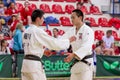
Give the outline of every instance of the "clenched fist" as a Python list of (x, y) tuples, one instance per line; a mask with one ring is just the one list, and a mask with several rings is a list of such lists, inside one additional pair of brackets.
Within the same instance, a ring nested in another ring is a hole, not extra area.
[(52, 54), (51, 50), (48, 50), (48, 49), (44, 51), (44, 55), (48, 57), (52, 55)]

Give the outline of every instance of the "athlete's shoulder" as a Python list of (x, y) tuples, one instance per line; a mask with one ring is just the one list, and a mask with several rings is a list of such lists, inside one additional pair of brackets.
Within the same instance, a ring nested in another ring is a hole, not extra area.
[(83, 25), (85, 30), (85, 31), (89, 32), (93, 32), (93, 29), (89, 26), (85, 24)]

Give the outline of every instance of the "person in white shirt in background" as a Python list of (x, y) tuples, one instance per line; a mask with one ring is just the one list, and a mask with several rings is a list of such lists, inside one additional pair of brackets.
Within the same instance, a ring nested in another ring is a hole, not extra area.
[(41, 10), (37, 9), (35, 10), (34, 10), (31, 16), (32, 23), (25, 31), (23, 37), (23, 41), (25, 56), (23, 60), (22, 68), (21, 72), (22, 76), (22, 80), (47, 80), (45, 74), (44, 70), (42, 66), (41, 59), (43, 55), (43, 54), (47, 56), (48, 56), (50, 55), (43, 52), (46, 52), (43, 47), (45, 46), (46, 47), (50, 49), (51, 50), (56, 50), (67, 49), (69, 46), (71, 41), (72, 42), (76, 40), (75, 36), (73, 36), (67, 39), (57, 39), (48, 35), (44, 30), (40, 28), (40, 25), (42, 25), (44, 20), (44, 12)]
[(112, 30), (108, 30), (106, 33), (106, 35), (102, 37), (102, 39), (105, 43), (105, 48), (114, 48), (114, 37), (112, 35)]
[[(78, 9), (76, 9), (72, 11), (71, 18), (72, 22), (75, 27), (72, 28), (66, 32), (63, 36), (63, 38), (68, 38), (73, 35), (75, 35), (77, 39), (76, 40), (76, 41), (71, 43), (72, 48), (73, 52), (71, 53), (67, 53), (68, 56), (63, 60), (66, 62), (70, 62), (73, 58), (77, 60), (76, 61), (72, 67), (71, 69), (71, 73), (70, 80), (93, 80), (92, 78), (93, 74), (92, 76), (93, 72), (93, 61), (92, 50), (92, 46), (94, 42), (94, 33), (92, 29), (87, 25), (84, 22), (83, 24), (83, 20), (84, 16), (82, 11)], [(84, 57), (88, 56), (90, 57), (86, 58)]]
[[(106, 33), (106, 35), (102, 37), (102, 39), (105, 43), (105, 49), (109, 49), (114, 51), (114, 37), (112, 35), (112, 30), (108, 30)], [(108, 55), (110, 55), (109, 53)], [(112, 55), (114, 55), (113, 53)]]

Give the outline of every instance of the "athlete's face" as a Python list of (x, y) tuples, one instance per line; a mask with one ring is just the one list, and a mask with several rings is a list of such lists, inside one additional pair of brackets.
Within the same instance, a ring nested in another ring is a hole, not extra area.
[(44, 21), (44, 16), (40, 18), (39, 19), (39, 23), (37, 24), (42, 25)]
[(80, 16), (79, 18), (75, 12), (72, 12), (71, 19), (71, 20), (73, 24), (73, 25), (77, 25), (82, 19)]

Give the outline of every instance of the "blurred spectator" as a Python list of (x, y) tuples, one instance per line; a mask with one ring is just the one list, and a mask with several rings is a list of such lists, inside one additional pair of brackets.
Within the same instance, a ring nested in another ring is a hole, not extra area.
[(53, 37), (56, 38), (60, 38), (59, 31), (57, 28), (53, 28)]
[(0, 16), (4, 16), (5, 12), (4, 11), (4, 4), (2, 3), (0, 3)]
[(78, 2), (76, 6), (77, 6), (77, 9), (79, 9), (85, 14), (89, 14), (89, 13), (86, 6), (84, 6), (84, 4), (80, 2)]
[(23, 25), (27, 25), (31, 23), (31, 17), (30, 17), (32, 13), (32, 9), (28, 6), (31, 4), (27, 1), (24, 2), (24, 7), (22, 11), (21, 12), (21, 16), (23, 20)]
[(80, 9), (83, 5), (83, 3), (79, 2), (78, 2), (76, 6), (77, 6), (77, 9)]
[(14, 14), (18, 14), (19, 13), (17, 8), (14, 2), (11, 2), (10, 5), (5, 12), (5, 14), (10, 16)]
[(114, 49), (110, 48), (105, 48), (105, 42), (102, 40), (96, 43), (96, 47), (94, 51), (96, 53), (94, 54), (105, 55), (114, 55)]
[(23, 24), (22, 23), (18, 23), (16, 27), (16, 28), (15, 32), (14, 30), (13, 41), (14, 39), (13, 44), (14, 57), (13, 60), (13, 77), (16, 77), (17, 75), (17, 54), (23, 54), (24, 53), (22, 43), (22, 38)]
[(10, 51), (10, 49), (9, 49), (7, 41), (4, 39), (2, 40), (1, 41), (1, 45), (0, 43), (1, 47), (0, 50), (0, 54), (11, 54)]
[(106, 33), (106, 35), (102, 37), (102, 39), (105, 43), (105, 48), (113, 48), (114, 50), (114, 37), (112, 35), (112, 30), (108, 30)]
[[(59, 30), (57, 28), (53, 28), (53, 37), (59, 39), (62, 37), (59, 35)], [(55, 55), (63, 55), (65, 51), (66, 50), (55, 51), (57, 50), (53, 50), (51, 51), (57, 54)]]
[(101, 55), (99, 54), (104, 54), (103, 51), (103, 50), (105, 47), (104, 48), (105, 45), (103, 40), (100, 41), (96, 43), (96, 47), (94, 51), (95, 53)]
[(9, 7), (9, 6), (11, 2), (15, 3), (15, 0), (3, 0), (4, 5), (7, 7)]
[(6, 23), (7, 22), (11, 19), (11, 16), (5, 15), (5, 8), (3, 3), (0, 3), (0, 19), (4, 19)]
[(4, 2), (2, 1), (4, 0), (0, 0), (0, 3)]
[(5, 20), (4, 19), (0, 19), (0, 25), (1, 25), (5, 24)]
[(2, 39), (3, 40), (4, 39), (4, 35), (1, 31), (0, 34), (0, 43)]
[(78, 2), (83, 3), (88, 3), (92, 4), (91, 0), (81, 0)]
[(10, 30), (7, 24), (6, 24), (4, 19), (0, 19), (0, 32), (4, 34), (4, 37), (10, 37)]
[(10, 29), (11, 33), (12, 31), (13, 33), (16, 28), (17, 23), (21, 22), (22, 24), (21, 16), (17, 14), (13, 14), (12, 17), (12, 19)]
[(22, 49), (23, 51), (22, 40), (22, 36), (23, 28), (23, 24), (22, 23), (18, 23), (16, 27), (16, 29), (13, 36), (14, 42), (13, 47), (13, 51), (14, 49), (15, 53), (19, 54), (19, 51), (20, 53)]
[[(53, 28), (53, 37), (59, 39), (62, 37), (59, 35), (59, 30), (57, 28)], [(52, 54), (55, 55), (63, 55), (65, 51), (66, 50), (61, 50), (59, 51), (55, 50), (51, 50)], [(47, 47), (46, 50), (49, 50)]]

